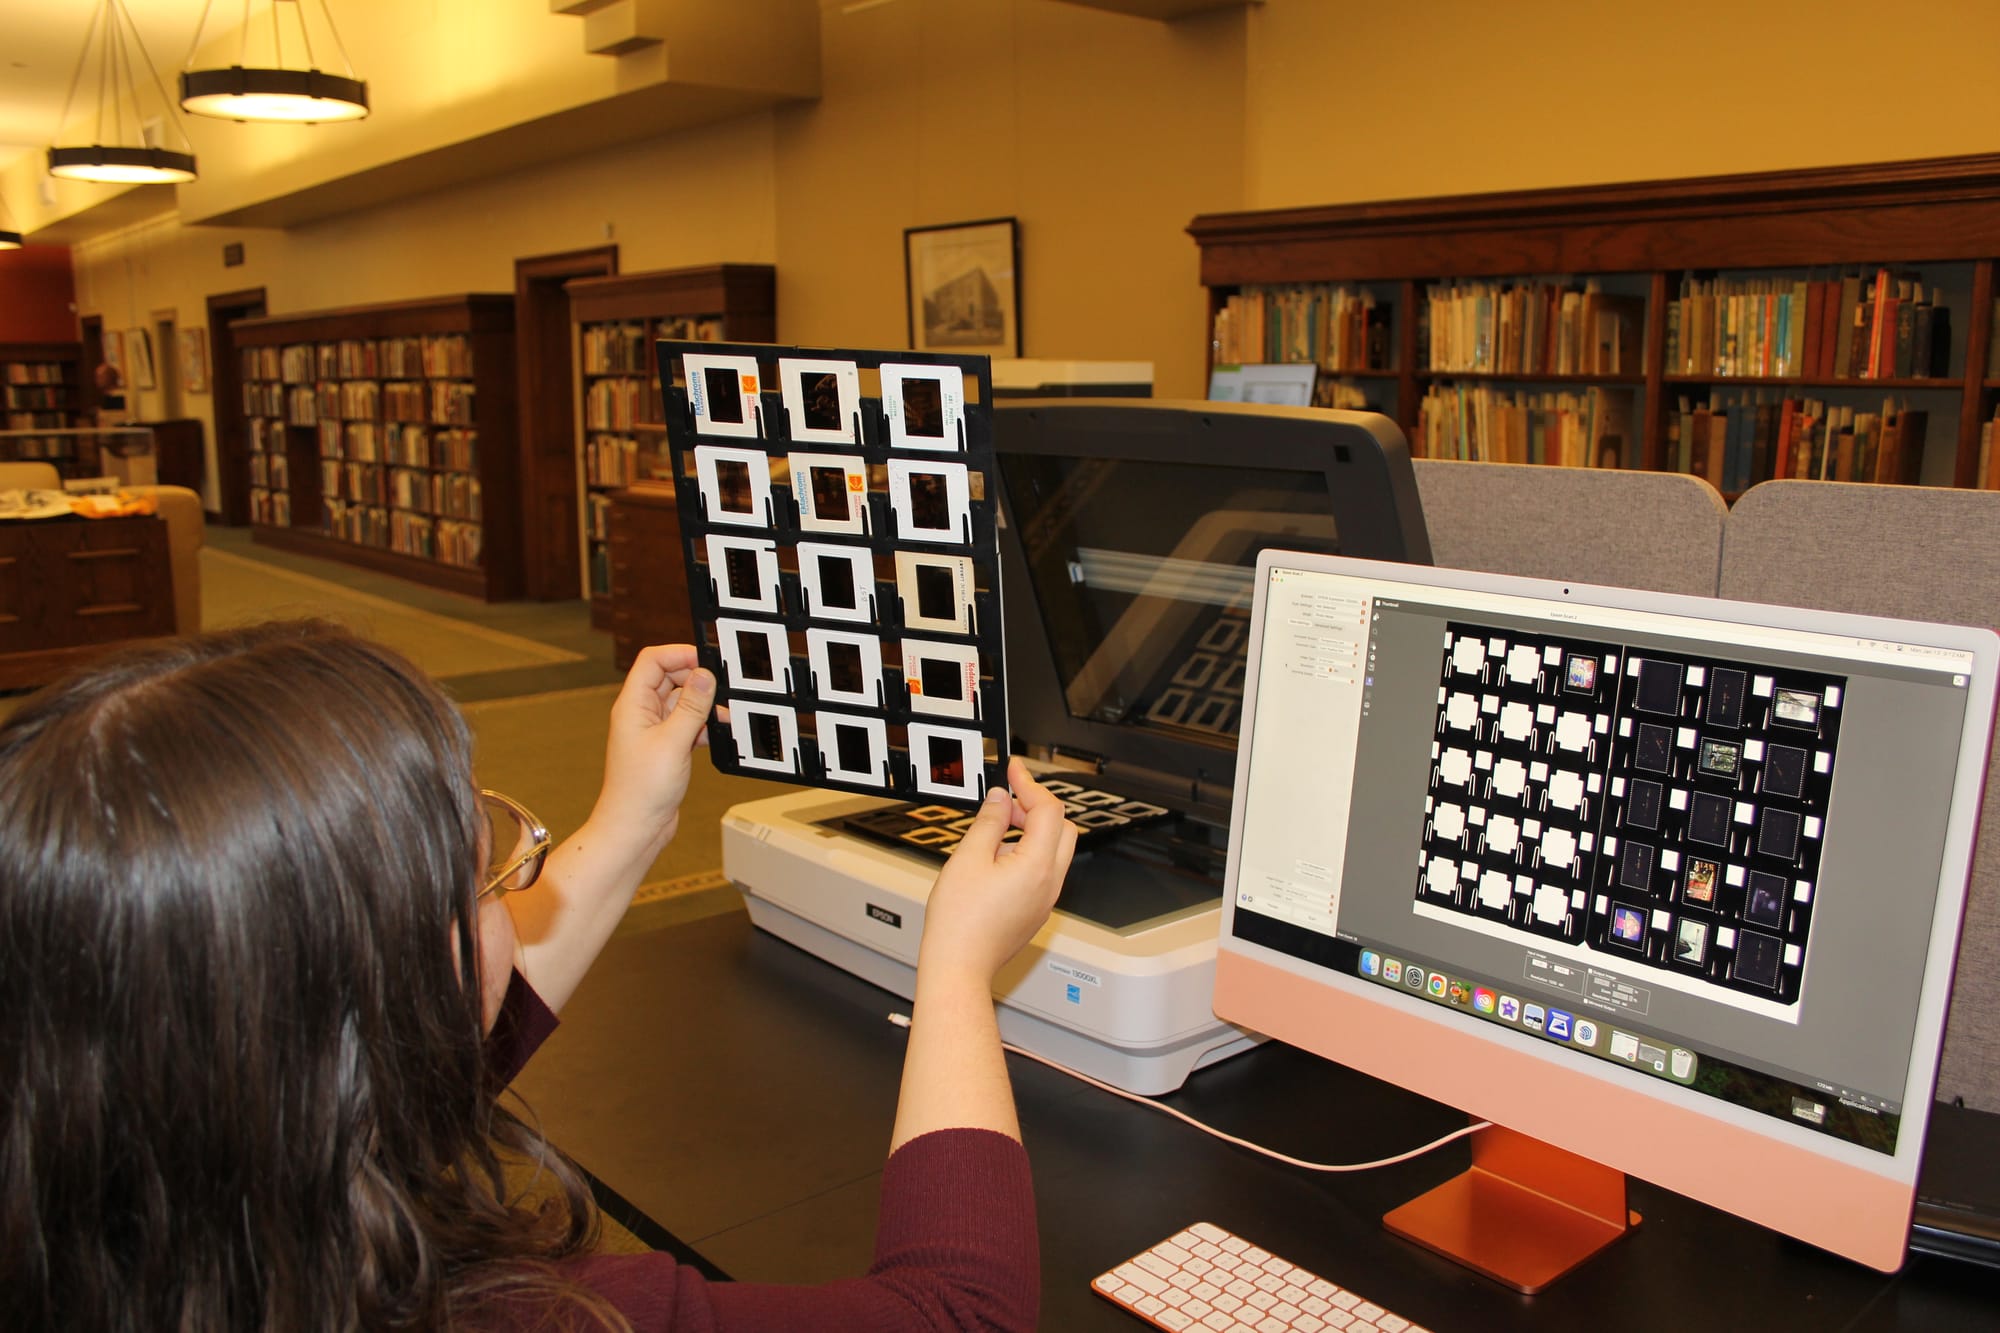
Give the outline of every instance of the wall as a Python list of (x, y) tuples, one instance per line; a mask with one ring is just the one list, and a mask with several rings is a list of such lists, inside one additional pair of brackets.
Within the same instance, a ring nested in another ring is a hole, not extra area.
[[(155, 311), (174, 311), (180, 329), (205, 326), (207, 296), (263, 286), (271, 313), (300, 312), (476, 291), (513, 291), (515, 258), (617, 242), (624, 271), (723, 261), (775, 262), (771, 124), (768, 113), (594, 154), (564, 165), (511, 175), (289, 230), (184, 226), (170, 213), (75, 246), (81, 312), (102, 314), (107, 328), (151, 327)], [(183, 396), (182, 411), (209, 424), (208, 504), (215, 506), (212, 396)], [(134, 418), (148, 419), (161, 411), (158, 393), (134, 392)], [(222, 250), (231, 241), (244, 245), (245, 263), (225, 269)]]
[(31, 245), (0, 252), (0, 342), (74, 342), (78, 337), (75, 288), (71, 253), (67, 247)]
[(1030, 358), (1151, 360), (1162, 396), (1200, 396), (1204, 391), (1201, 329), (1207, 309), (1186, 224), (1199, 211), (1240, 206), (1243, 15), (1215, 14), (1168, 25), (1039, 0), (903, 0), (850, 14), (830, 4), (822, 12), (823, 96), (820, 103), (777, 111), (780, 332), (788, 340), (895, 347), (907, 343), (902, 228), (1000, 216), (1020, 220), (1023, 350)]
[(1256, 209), (1746, 172), (1994, 152), (2000, 145), (1992, 98), (1991, 54), (2000, 39), (2000, 6), (1989, 0), (1937, 0), (1892, 11), (1877, 0), (1680, 0), (1673, 4), (1608, 4), (1600, 0), (1523, 0), (1498, 6), (1474, 0), (1409, 0), (1382, 5), (1324, 0), (1264, 0), (1250, 23), (1245, 207)]

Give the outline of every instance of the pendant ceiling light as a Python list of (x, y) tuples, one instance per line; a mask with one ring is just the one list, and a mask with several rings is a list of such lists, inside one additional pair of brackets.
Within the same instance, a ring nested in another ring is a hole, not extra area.
[[(319, 10), (346, 75), (330, 73), (316, 67), (305, 0), (270, 0), (271, 64), (250, 64), (252, 31), (265, 32), (265, 24), (252, 21), (251, 0), (245, 0), (239, 62), (226, 68), (193, 69), (194, 49), (180, 77), (181, 106), (190, 113), (239, 121), (310, 123), (361, 119), (369, 113), (367, 85), (354, 74), (325, 0), (319, 0)], [(303, 66), (286, 67), (286, 22), (283, 14), (289, 9), (296, 49), (302, 51)], [(197, 50), (214, 0), (206, 1), (194, 41)]]
[[(48, 151), (49, 174), (66, 178), (109, 183), (179, 183), (196, 179), (196, 164), (191, 145), (123, 0), (100, 0), (87, 33), (57, 131), (61, 137), (85, 69), (95, 56), (98, 71), (96, 139), (88, 145), (75, 147), (52, 146)], [(142, 62), (160, 103), (159, 125), (171, 124), (190, 150), (183, 153), (148, 143), (137, 70)], [(126, 133), (127, 106), (131, 116), (130, 138)], [(108, 110), (111, 134), (105, 134)]]
[(13, 223), (3, 200), (0, 200), (0, 251), (23, 248), (24, 243), (23, 233)]

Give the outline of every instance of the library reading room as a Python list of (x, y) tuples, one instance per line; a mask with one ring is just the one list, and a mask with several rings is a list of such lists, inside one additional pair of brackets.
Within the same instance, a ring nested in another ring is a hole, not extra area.
[(1928, 5), (1247, 0), (15, 0), (0, 24), (0, 1325), (8, 1329), (980, 1330), (1422, 1333), (1739, 1328), (1803, 1333), (2000, 1328), (2000, 149), (1991, 0)]

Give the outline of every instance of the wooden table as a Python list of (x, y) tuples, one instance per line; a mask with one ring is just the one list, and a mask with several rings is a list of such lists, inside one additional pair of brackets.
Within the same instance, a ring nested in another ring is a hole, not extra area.
[(174, 605), (166, 523), (154, 515), (97, 519), (69, 518), (0, 522), (0, 689), (16, 689), (46, 684), (84, 661), (128, 640), (174, 634)]

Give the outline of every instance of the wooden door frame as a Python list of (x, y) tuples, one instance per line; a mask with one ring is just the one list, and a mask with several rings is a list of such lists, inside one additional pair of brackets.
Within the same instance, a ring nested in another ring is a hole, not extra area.
[[(614, 245), (520, 258), (515, 261), (516, 376), (519, 389), (521, 532), (525, 597), (536, 600), (566, 600), (582, 596), (578, 531), (575, 404), (568, 297), (562, 285), (572, 278), (615, 275), (619, 270), (618, 246)], [(549, 318), (557, 310), (561, 320)]]
[(91, 426), (96, 426), (100, 402), (100, 396), (96, 381), (96, 370), (103, 361), (103, 317), (100, 313), (80, 317), (79, 326), (81, 354), (78, 371), (79, 407)]
[(210, 355), (210, 385), (218, 512), (210, 515), (211, 521), (242, 527), (250, 522), (248, 464), (248, 443), (245, 438), (240, 363), (229, 324), (232, 319), (259, 316), (269, 313), (265, 287), (260, 287), (207, 296), (205, 303)]

